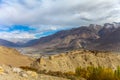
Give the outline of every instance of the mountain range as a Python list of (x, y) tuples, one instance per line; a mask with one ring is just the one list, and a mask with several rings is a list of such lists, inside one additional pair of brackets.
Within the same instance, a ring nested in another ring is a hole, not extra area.
[[(50, 51), (59, 50), (66, 50), (77, 49), (82, 48), (92, 50), (109, 51), (120, 51), (120, 35), (119, 37), (120, 33), (120, 23), (114, 23), (116, 22), (112, 23), (106, 23), (103, 25), (99, 25), (91, 24), (88, 26), (83, 26), (76, 28), (74, 28), (70, 30), (63, 30), (58, 32), (54, 34), (49, 36), (43, 37), (35, 41), (33, 42), (35, 43), (30, 46), (30, 47), (40, 50)], [(28, 44), (30, 44), (29, 42)]]
[(1, 46), (12, 47), (18, 47), (19, 45), (13, 42), (7, 40), (1, 39), (0, 40), (0, 44)]
[(64, 30), (56, 32), (55, 34), (40, 38), (40, 39), (31, 40), (26, 43), (22, 45), (16, 44), (11, 42), (3, 41), (5, 40), (0, 40), (0, 45), (2, 45), (10, 47), (14, 47), (18, 46), (19, 47), (30, 48), (34, 50), (35, 51), (41, 51), (48, 52), (60, 50), (65, 50), (78, 49), (82, 48), (92, 50), (110, 51), (120, 51), (120, 35), (119, 37), (120, 33), (120, 23), (113, 22), (115, 23), (106, 23), (103, 25), (90, 24), (89, 26), (82, 26), (77, 28), (73, 28), (69, 30)]

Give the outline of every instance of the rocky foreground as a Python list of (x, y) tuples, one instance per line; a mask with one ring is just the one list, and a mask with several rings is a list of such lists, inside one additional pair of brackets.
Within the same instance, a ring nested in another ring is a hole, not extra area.
[(0, 68), (0, 80), (70, 80), (68, 79), (58, 77), (52, 76), (41, 74), (39, 74), (33, 71), (27, 71), (23, 70), (20, 68), (13, 67), (9, 66), (1, 65)]
[[(97, 67), (102, 66), (100, 67), (110, 68), (114, 70), (116, 70), (117, 67), (120, 66), (120, 54), (116, 52), (102, 52), (98, 51), (84, 50), (75, 50), (59, 54), (58, 54), (47, 56), (46, 55), (36, 59), (34, 57), (34, 59), (30, 57), (20, 54), (19, 52), (14, 49), (4, 47), (0, 47), (0, 80), (78, 80), (78, 79), (71, 79), (75, 77), (74, 76), (76, 68), (81, 67), (83, 68), (91, 66)], [(84, 77), (83, 78), (79, 78), (79, 79), (80, 80), (85, 80)]]
[(59, 77), (47, 75), (38, 73), (34, 71), (30, 70), (25, 70), (19, 67), (30, 67), (30, 65), (33, 61), (34, 59), (30, 57), (20, 54), (17, 50), (14, 49), (1, 46), (0, 47), (0, 80), (70, 80), (68, 79), (67, 79)]

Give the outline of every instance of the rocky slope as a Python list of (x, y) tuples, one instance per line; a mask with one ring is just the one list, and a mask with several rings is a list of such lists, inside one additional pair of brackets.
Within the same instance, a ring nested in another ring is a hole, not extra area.
[(92, 30), (95, 30), (87, 27), (79, 27), (81, 28), (77, 28), (69, 30), (57, 32), (56, 34), (49, 36), (41, 38), (37, 41), (36, 42), (33, 46), (36, 47), (42, 48), (46, 48), (51, 49), (52, 47), (52, 49), (56, 48), (60, 49), (67, 48), (79, 48), (85, 44), (86, 42), (89, 43), (89, 40), (93, 40), (98, 38), (97, 34)]
[(29, 41), (31, 42), (25, 43), (28, 44), (32, 44), (28, 46), (29, 49), (25, 49), (31, 52), (33, 51), (33, 53), (37, 52), (41, 52), (42, 53), (46, 52), (50, 53), (48, 52), (59, 51), (70, 50), (83, 48), (85, 49), (94, 50), (111, 51), (120, 51), (120, 38), (119, 40), (120, 36), (119, 37), (120, 33), (120, 23), (115, 23), (109, 24), (111, 23), (105, 23), (103, 26), (99, 25), (91, 24), (88, 26), (83, 26), (78, 28), (74, 28), (70, 30), (66, 30), (60, 31), (52, 35), (40, 38), (40, 39)]
[(120, 26), (119, 28), (113, 29), (111, 29), (111, 32), (105, 35), (103, 35), (105, 36), (97, 40), (97, 43), (101, 44), (95, 47), (98, 47), (95, 49), (101, 50), (114, 51), (120, 51), (120, 35), (119, 37), (120, 33)]
[(115, 68), (120, 65), (120, 55), (119, 53), (103, 52), (92, 51), (86, 50), (75, 50), (73, 51), (72, 51), (64, 53), (54, 55), (47, 57), (42, 57), (38, 59), (33, 63), (32, 67), (36, 68), (37, 69), (43, 71), (41, 70), (48, 71), (56, 71), (67, 72), (71, 71), (74, 72), (76, 68), (81, 66), (82, 67), (93, 66), (97, 66), (95, 67), (100, 66), (109, 67), (113, 69), (117, 69)]
[(33, 60), (30, 58), (21, 54), (16, 50), (14, 49), (1, 46), (0, 47), (0, 64), (2, 64), (14, 66), (18, 67), (21, 66), (29, 66), (32, 62)]
[(21, 68), (24, 67), (30, 67), (30, 64), (34, 62), (32, 61), (35, 60), (27, 56), (25, 56), (21, 54), (16, 50), (14, 49), (1, 46), (0, 47), (0, 80), (70, 80), (65, 78), (54, 76), (43, 74), (38, 73), (38, 72), (31, 69), (26, 69), (28, 70)]

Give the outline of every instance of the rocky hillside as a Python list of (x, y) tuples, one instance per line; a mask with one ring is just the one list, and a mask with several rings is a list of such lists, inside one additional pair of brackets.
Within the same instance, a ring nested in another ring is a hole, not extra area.
[(30, 58), (21, 54), (16, 50), (14, 49), (1, 46), (0, 47), (0, 64), (2, 64), (14, 66), (18, 67), (21, 66), (29, 66), (32, 62), (33, 60)]
[(84, 44), (91, 42), (88, 40), (93, 40), (99, 38), (99, 37), (94, 29), (87, 27), (79, 27), (81, 28), (77, 28), (69, 30), (57, 32), (57, 33), (50, 36), (45, 37), (41, 38), (38, 40), (37, 40), (35, 44), (31, 46), (36, 47), (42, 49), (46, 48), (47, 49), (52, 49), (57, 48), (57, 49), (72, 48), (81, 48), (81, 47), (86, 45)]
[(99, 43), (99, 45), (95, 47), (98, 47), (95, 49), (100, 50), (114, 51), (120, 51), (120, 36), (119, 38), (120, 32), (120, 27), (119, 27), (115, 29), (111, 29), (111, 30), (112, 31), (107, 34), (103, 36), (105, 37), (101, 37), (101, 38), (97, 40), (97, 43)]
[(33, 63), (32, 67), (36, 68), (37, 69), (43, 71), (41, 70), (46, 71), (55, 71), (68, 72), (72, 71), (73, 73), (77, 67), (82, 67), (93, 66), (97, 67), (98, 66), (110, 67), (108, 68), (116, 69), (116, 67), (120, 65), (120, 55), (119, 53), (103, 52), (94, 51), (84, 50), (73, 50), (75, 51), (71, 51), (64, 53), (58, 54), (47, 57), (42, 57), (38, 59)]
[[(68, 80), (70, 79), (54, 76), (53, 76), (46, 74), (41, 74), (36, 71), (35, 72), (32, 68), (28, 69), (27, 67), (30, 67), (30, 64), (33, 63), (33, 59), (27, 56), (25, 56), (21, 54), (16, 50), (14, 49), (1, 46), (0, 47), (0, 80)], [(23, 68), (24, 67), (26, 68)]]
[[(33, 52), (41, 52), (39, 51), (47, 52), (60, 51), (69, 50), (78, 49), (82, 48), (90, 50), (94, 50), (111, 51), (120, 51), (120, 36), (117, 35), (120, 35), (120, 23), (115, 23), (109, 24), (111, 23), (105, 23), (103, 26), (101, 25), (90, 24), (89, 26), (83, 26), (78, 28), (74, 28), (70, 30), (63, 30), (56, 33), (52, 35), (40, 38), (40, 39), (30, 41), (27, 43), (25, 44), (29, 44), (29, 49), (30, 47), (32, 51), (33, 49)], [(32, 52), (31, 50), (30, 52)]]

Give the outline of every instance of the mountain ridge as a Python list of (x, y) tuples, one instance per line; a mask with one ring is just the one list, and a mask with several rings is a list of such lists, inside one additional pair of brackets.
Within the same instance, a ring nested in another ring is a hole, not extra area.
[[(77, 28), (73, 28), (68, 30), (63, 30), (59, 31), (54, 34), (44, 37), (38, 38), (40, 39), (35, 39), (31, 40), (26, 43), (18, 45), (19, 44), (10, 45), (10, 47), (16, 47), (16, 46), (20, 48), (25, 48), (25, 49), (29, 48), (33, 49), (34, 52), (40, 52), (38, 51), (46, 52), (50, 52), (59, 50), (63, 51), (65, 50), (80, 49), (85, 48), (83, 49), (93, 50), (97, 50), (104, 51), (102, 50), (109, 51), (120, 51), (119, 46), (120, 48), (120, 37), (116, 35), (120, 35), (120, 23), (113, 22), (115, 23), (106, 23), (103, 25), (91, 24), (88, 26), (82, 26)], [(2, 44), (5, 46), (7, 45)], [(118, 46), (115, 46), (116, 45)]]
[[(120, 41), (119, 36), (116, 36), (120, 34), (119, 31), (120, 33), (120, 23), (115, 23), (115, 22), (113, 23), (105, 23), (103, 26), (99, 25), (91, 24), (88, 26), (83, 26), (76, 28), (75, 28), (68, 30), (63, 30), (58, 32), (54, 34), (49, 36), (43, 37), (39, 39), (31, 46), (28, 47), (32, 48), (36, 48), (37, 50), (37, 48), (41, 50), (45, 50), (43, 49), (50, 51), (48, 50), (54, 51), (54, 50), (75, 49), (82, 48), (90, 50), (97, 50), (114, 51), (120, 51), (120, 49), (118, 49)], [(108, 45), (114, 43), (113, 45), (117, 44), (116, 43), (117, 40), (118, 46), (111, 47)], [(108, 48), (103, 46), (109, 46)]]

